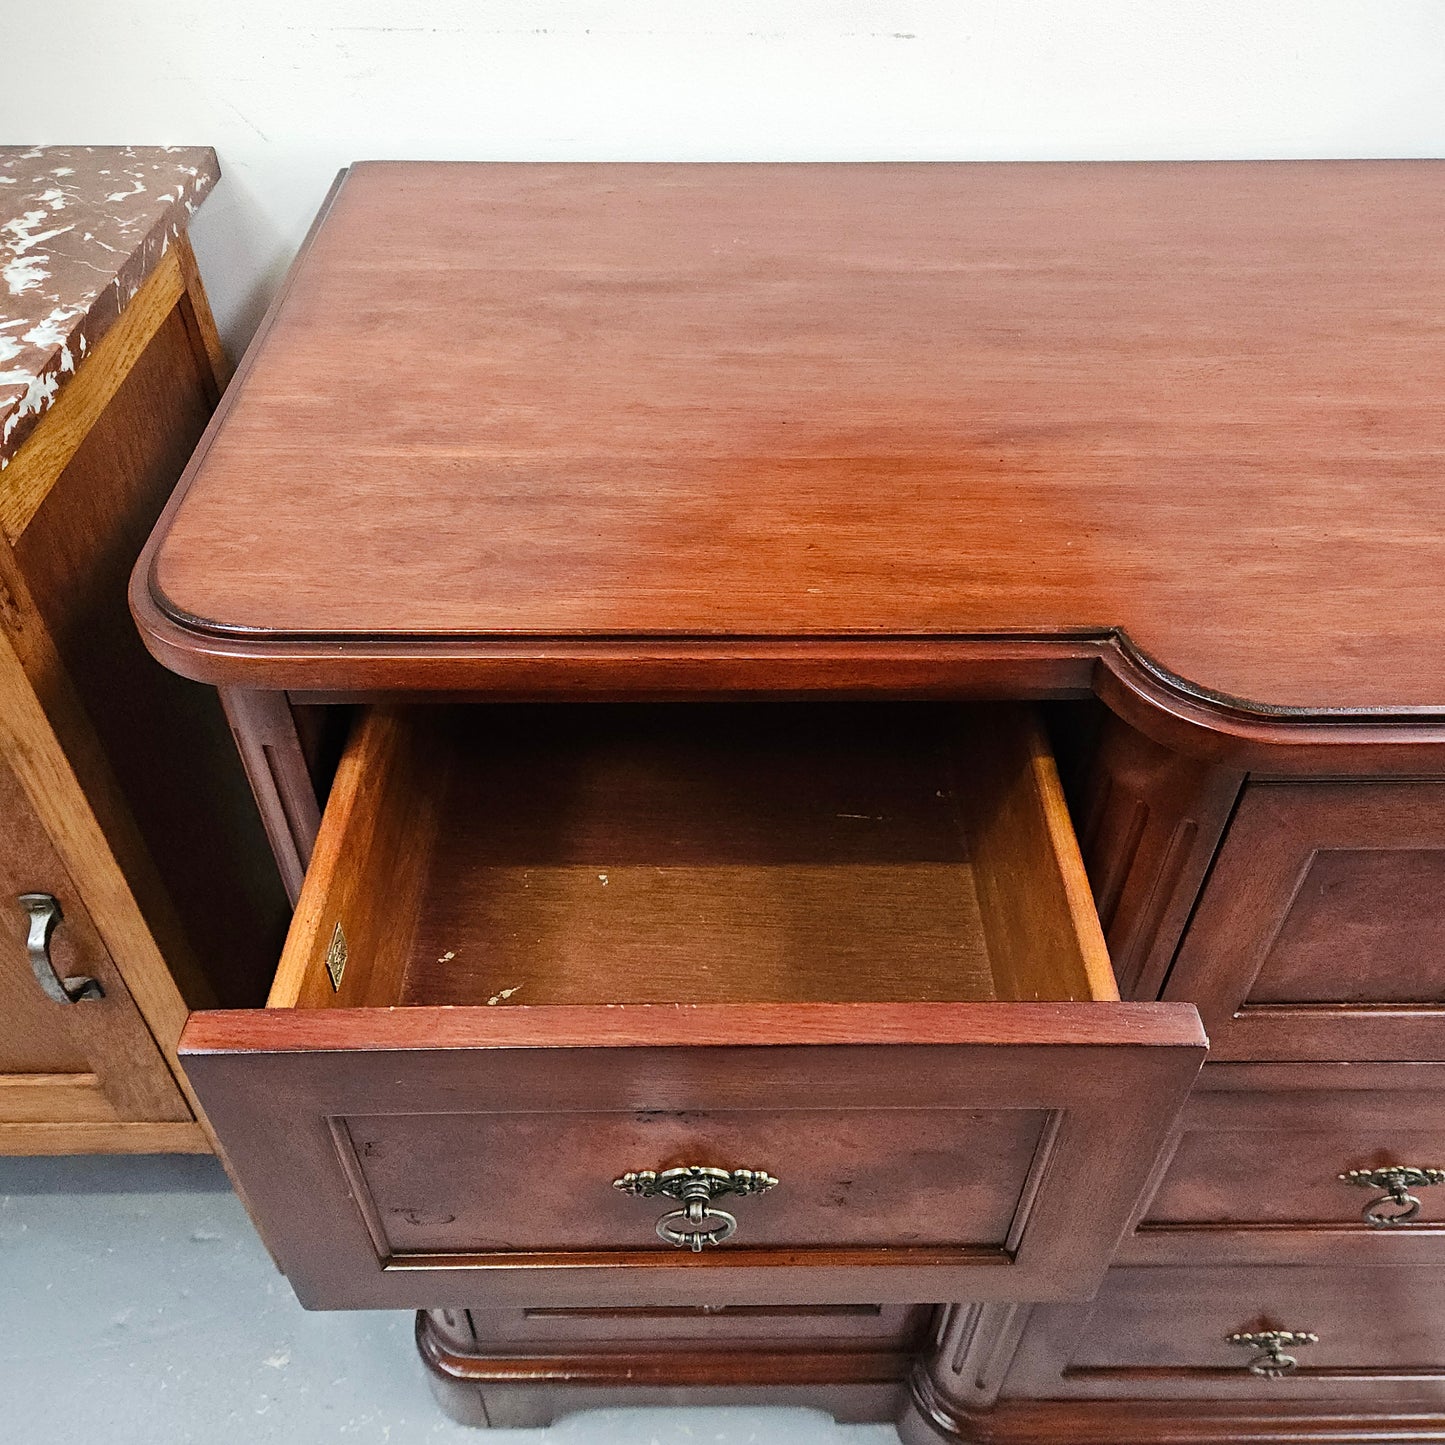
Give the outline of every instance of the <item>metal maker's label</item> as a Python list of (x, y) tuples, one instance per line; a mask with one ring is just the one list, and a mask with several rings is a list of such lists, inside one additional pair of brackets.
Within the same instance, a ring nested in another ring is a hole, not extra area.
[(339, 992), (348, 956), (347, 942), (339, 921), (336, 925), (326, 953), (325, 966), (334, 991)]

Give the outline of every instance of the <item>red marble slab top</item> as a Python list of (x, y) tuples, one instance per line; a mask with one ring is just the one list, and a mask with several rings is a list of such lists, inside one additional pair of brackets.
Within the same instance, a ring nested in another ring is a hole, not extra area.
[(4, 468), (89, 350), (94, 347), (138, 289), (220, 175), (216, 154), (210, 147), (61, 146), (0, 146), (0, 469)]

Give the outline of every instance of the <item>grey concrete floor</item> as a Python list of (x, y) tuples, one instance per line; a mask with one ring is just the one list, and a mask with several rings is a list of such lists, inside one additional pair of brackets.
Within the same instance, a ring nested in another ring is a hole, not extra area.
[(890, 1427), (839, 1427), (821, 1413), (796, 1410), (734, 1409), (599, 1411), (564, 1418), (549, 1431), (482, 1432), (455, 1425), (442, 1416), (427, 1391), (412, 1343), (412, 1315), (376, 1312), (316, 1314), (303, 1311), (264, 1251), (217, 1163), (209, 1158), (159, 1156), (138, 1158), (0, 1159), (0, 1441), (7, 1445), (316, 1445), (332, 1441), (430, 1445), (675, 1445), (897, 1445)]

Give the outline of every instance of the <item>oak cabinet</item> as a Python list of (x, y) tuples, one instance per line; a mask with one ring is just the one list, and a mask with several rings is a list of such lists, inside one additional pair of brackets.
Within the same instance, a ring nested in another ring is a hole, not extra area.
[[(189, 1006), (255, 999), (284, 924), (284, 898), (217, 698), (160, 667), (145, 651), (126, 607), (129, 572), (214, 411), (228, 372), (185, 231), (188, 214), (216, 180), (215, 154), (202, 148), (0, 147), (0, 231), (35, 273), (0, 302), (0, 756), (0, 1152), (195, 1151), (212, 1147), (175, 1054)], [(58, 219), (39, 252), (29, 249), (37, 214)], [(130, 199), (116, 200), (122, 174)]]
[[(0, 763), (0, 813), (6, 824), (0, 845), (0, 886), (5, 901), (0, 959), (0, 1125), (100, 1125), (134, 1121), (190, 1121), (191, 1114), (75, 886), (15, 772)], [(39, 922), (41, 944), (26, 946), (36, 929), (21, 899), (39, 894), (57, 922)], [(36, 972), (37, 964), (53, 990), (47, 994)], [(68, 1128), (53, 1136), (64, 1141)]]

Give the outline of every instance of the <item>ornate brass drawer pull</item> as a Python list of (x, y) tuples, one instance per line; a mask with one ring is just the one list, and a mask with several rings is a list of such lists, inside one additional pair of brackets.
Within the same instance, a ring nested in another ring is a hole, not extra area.
[(60, 977), (54, 966), (50, 950), (51, 936), (55, 927), (64, 919), (58, 900), (47, 893), (22, 893), (17, 900), (28, 915), (27, 953), (36, 980), (46, 995), (56, 1003), (67, 1005), (104, 997), (104, 990), (98, 981), (88, 976)]
[(1403, 1224), (1413, 1220), (1420, 1213), (1421, 1201), (1411, 1191), (1420, 1188), (1445, 1183), (1445, 1170), (1404, 1166), (1387, 1166), (1382, 1168), (1349, 1171), (1338, 1176), (1341, 1181), (1385, 1193), (1367, 1203), (1362, 1210), (1362, 1218), (1372, 1226), (1381, 1227)]
[(779, 1181), (766, 1172), (746, 1169), (727, 1170), (704, 1166), (684, 1166), (661, 1171), (629, 1171), (613, 1181), (614, 1188), (641, 1198), (664, 1196), (679, 1201), (683, 1207), (663, 1214), (655, 1226), (659, 1236), (673, 1246), (699, 1252), (706, 1246), (716, 1246), (733, 1236), (739, 1223), (733, 1214), (713, 1206), (712, 1200), (727, 1195), (745, 1196), (764, 1192), (774, 1187)]
[(1254, 1375), (1267, 1378), (1279, 1378), (1294, 1373), (1299, 1361), (1285, 1350), (1319, 1343), (1319, 1337), (1312, 1332), (1281, 1330), (1267, 1330), (1256, 1332), (1237, 1332), (1226, 1336), (1227, 1342), (1259, 1353), (1247, 1363), (1247, 1369)]

